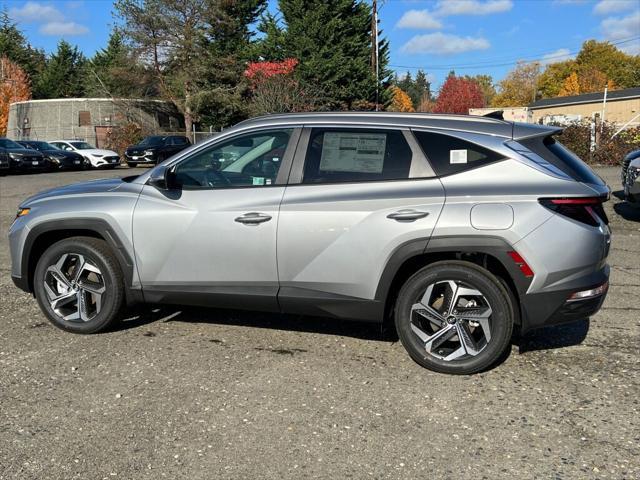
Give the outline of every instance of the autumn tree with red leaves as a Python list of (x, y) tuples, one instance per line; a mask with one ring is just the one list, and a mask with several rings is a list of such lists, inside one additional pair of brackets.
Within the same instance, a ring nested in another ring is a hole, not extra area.
[(481, 87), (476, 81), (450, 75), (443, 85), (438, 96), (433, 112), (440, 113), (468, 114), (470, 108), (481, 108), (485, 106), (484, 96)]
[(31, 99), (31, 90), (29, 78), (25, 71), (6, 57), (3, 56), (0, 60), (0, 136), (5, 136), (7, 132), (9, 109), (11, 103), (27, 100)]

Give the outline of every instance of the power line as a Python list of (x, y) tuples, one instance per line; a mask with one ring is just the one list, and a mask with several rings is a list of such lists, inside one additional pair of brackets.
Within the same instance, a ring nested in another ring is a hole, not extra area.
[[(390, 67), (395, 68), (417, 69), (430, 70), (449, 70), (453, 69), (460, 70), (478, 68), (486, 68), (515, 65), (520, 62), (529, 63), (544, 61), (571, 56), (580, 52), (580, 49), (579, 49), (555, 55), (544, 55), (544, 53), (537, 54), (543, 57), (527, 59), (521, 59), (496, 63), (486, 62), (482, 62), (463, 64), (456, 64), (421, 66), (394, 65), (389, 64)], [(636, 36), (616, 42), (610, 42), (611, 45), (619, 45), (631, 42), (635, 40), (639, 40), (640, 36)], [(548, 52), (552, 54), (556, 52)]]

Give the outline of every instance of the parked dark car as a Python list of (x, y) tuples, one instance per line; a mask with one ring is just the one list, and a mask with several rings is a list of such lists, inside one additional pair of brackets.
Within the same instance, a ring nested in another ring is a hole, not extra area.
[(80, 154), (70, 151), (66, 151), (58, 148), (44, 141), (39, 141), (29, 140), (27, 141), (18, 141), (19, 144), (26, 148), (35, 150), (40, 152), (49, 160), (51, 169), (54, 170), (81, 170), (85, 168), (90, 168), (91, 165), (89, 161), (84, 159)]
[(149, 136), (144, 139), (138, 144), (130, 146), (125, 150), (125, 160), (130, 167), (135, 167), (141, 164), (154, 165), (161, 162), (191, 145), (189, 139), (184, 136)]
[(50, 169), (50, 161), (41, 153), (34, 150), (25, 148), (21, 145), (14, 141), (6, 138), (0, 138), (0, 163), (4, 164), (8, 163), (8, 171), (41, 171)]

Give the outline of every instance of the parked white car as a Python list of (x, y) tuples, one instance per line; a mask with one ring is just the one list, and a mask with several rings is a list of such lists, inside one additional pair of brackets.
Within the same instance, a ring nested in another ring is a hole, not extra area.
[(76, 140), (56, 140), (47, 142), (63, 150), (76, 152), (80, 154), (85, 158), (90, 161), (93, 168), (114, 168), (120, 164), (120, 156), (114, 151), (96, 148), (84, 141)]

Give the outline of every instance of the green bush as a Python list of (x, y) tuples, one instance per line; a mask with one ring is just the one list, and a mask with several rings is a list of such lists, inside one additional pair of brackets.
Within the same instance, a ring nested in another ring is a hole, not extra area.
[(612, 137), (621, 126), (606, 121), (603, 125), (598, 125), (598, 139), (597, 146), (594, 152), (590, 152), (591, 134), (591, 127), (589, 122), (581, 122), (565, 126), (562, 135), (558, 136), (559, 141), (570, 149), (586, 162), (593, 165), (619, 165), (626, 154), (633, 150), (640, 149), (640, 126), (628, 127), (616, 136)]

